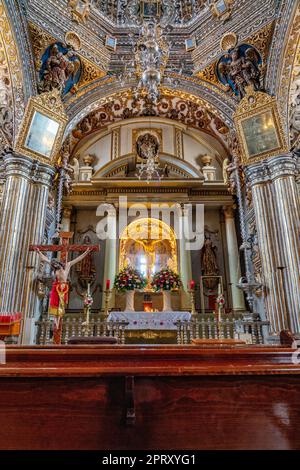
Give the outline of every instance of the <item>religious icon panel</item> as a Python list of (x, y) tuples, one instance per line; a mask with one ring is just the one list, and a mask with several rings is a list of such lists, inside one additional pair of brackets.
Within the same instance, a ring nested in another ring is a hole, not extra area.
[(279, 147), (279, 143), (277, 135), (275, 126), (274, 117), (271, 110), (261, 112), (260, 114), (251, 117), (242, 121), (242, 126), (246, 143), (249, 158), (262, 153), (271, 151)]
[(33, 116), (27, 137), (25, 142), (25, 146), (29, 149), (42, 155), (46, 157), (50, 157), (52, 152), (56, 137), (59, 127), (59, 123), (56, 121), (37, 111), (35, 111)]

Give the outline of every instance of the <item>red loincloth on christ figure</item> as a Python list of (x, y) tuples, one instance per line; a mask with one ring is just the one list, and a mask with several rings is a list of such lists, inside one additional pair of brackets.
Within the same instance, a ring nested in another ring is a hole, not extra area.
[(64, 305), (67, 305), (68, 301), (69, 286), (68, 283), (56, 280), (56, 281), (53, 282), (51, 291), (50, 296), (49, 309), (49, 313), (50, 315), (61, 316), (60, 313), (59, 309), (60, 305), (60, 297), (59, 293), (64, 296), (63, 297)]
[(57, 280), (53, 283), (50, 295), (49, 314), (55, 316), (54, 325), (53, 336), (54, 344), (61, 344), (62, 326), (62, 318), (65, 312), (65, 307), (68, 303), (69, 283), (67, 282), (62, 282)]

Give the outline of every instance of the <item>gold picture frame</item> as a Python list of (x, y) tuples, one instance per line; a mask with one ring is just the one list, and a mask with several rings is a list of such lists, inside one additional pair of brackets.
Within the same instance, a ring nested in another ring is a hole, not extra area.
[(224, 22), (228, 20), (231, 16), (233, 11), (233, 6), (234, 0), (212, 0), (214, 1), (210, 4), (210, 8), (213, 16), (219, 19)]
[(91, 2), (91, 0), (68, 0), (68, 6), (72, 15), (73, 22), (74, 21), (78, 23), (85, 24), (90, 14)]
[(24, 116), (16, 142), (15, 148), (16, 152), (25, 155), (42, 162), (53, 165), (60, 149), (64, 132), (68, 119), (61, 99), (59, 89), (55, 90), (30, 98), (28, 102)]
[(161, 2), (160, 0), (154, 1), (147, 1), (147, 0), (141, 2), (141, 14), (142, 18), (146, 19), (157, 18), (160, 16), (161, 12)]
[(132, 153), (136, 155), (137, 155), (136, 145), (138, 138), (142, 135), (147, 133), (151, 134), (156, 137), (159, 143), (160, 150), (162, 153), (163, 149), (163, 135), (162, 128), (154, 128), (146, 127), (144, 128), (138, 128), (132, 129)]
[(197, 45), (196, 43), (196, 39), (195, 37), (191, 37), (186, 39), (185, 40), (185, 46), (186, 52), (190, 52), (194, 50), (195, 49)]
[(114, 37), (109, 35), (106, 35), (105, 43), (105, 47), (110, 50), (115, 52), (116, 51), (117, 43), (117, 38)]
[(287, 153), (288, 147), (278, 110), (276, 98), (269, 95), (267, 93), (254, 91), (252, 87), (248, 87), (246, 96), (241, 101), (234, 116), (234, 120), (240, 145), (242, 164), (247, 165), (281, 153)]

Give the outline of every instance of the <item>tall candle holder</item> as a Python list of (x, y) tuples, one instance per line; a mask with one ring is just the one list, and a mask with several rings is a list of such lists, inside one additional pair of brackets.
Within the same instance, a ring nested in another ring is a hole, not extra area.
[(191, 303), (191, 313), (192, 317), (196, 317), (195, 299), (195, 290), (193, 289), (189, 289), (188, 291), (190, 295)]
[(107, 289), (104, 292), (104, 317), (106, 321), (107, 319), (109, 314), (108, 310), (109, 302), (110, 298), (111, 290)]
[(88, 283), (87, 291), (84, 298), (84, 304), (86, 316), (85, 322), (82, 323), (83, 331), (85, 337), (91, 336), (90, 335), (91, 331), (90, 324), (90, 319), (91, 307), (93, 303), (93, 299), (90, 290), (90, 283)]

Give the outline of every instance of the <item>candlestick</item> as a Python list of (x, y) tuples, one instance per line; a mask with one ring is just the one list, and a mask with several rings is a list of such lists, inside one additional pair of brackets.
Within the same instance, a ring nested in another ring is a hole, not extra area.
[(104, 314), (105, 320), (107, 320), (108, 314), (108, 309), (110, 297), (111, 291), (108, 289), (107, 288), (104, 292), (105, 297), (104, 301), (105, 303), (104, 310)]
[(109, 291), (110, 289), (110, 279), (107, 279), (106, 282), (106, 291)]
[(189, 289), (188, 291), (190, 295), (191, 301), (191, 311), (192, 317), (196, 317), (195, 300), (195, 290), (193, 289)]
[(86, 296), (84, 301), (85, 305), (86, 320), (82, 324), (83, 328), (84, 336), (87, 337), (90, 335), (90, 311), (93, 300), (90, 291), (90, 283), (88, 283)]

